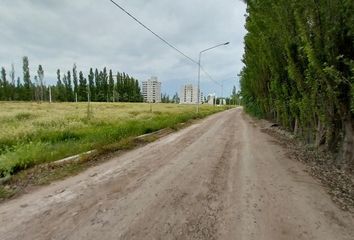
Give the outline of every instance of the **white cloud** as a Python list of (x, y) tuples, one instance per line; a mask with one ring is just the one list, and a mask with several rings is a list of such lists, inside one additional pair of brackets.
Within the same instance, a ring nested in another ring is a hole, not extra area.
[[(106, 66), (116, 71), (123, 71), (142, 80), (152, 75), (158, 76), (163, 81), (163, 90), (169, 93), (177, 92), (180, 85), (189, 82), (196, 83), (197, 67), (168, 47), (136, 23), (117, 8), (108, 0), (29, 0), (25, 1), (17, 0), (2, 0), (0, 11), (0, 65), (9, 70), (11, 63), (15, 63), (17, 75), (22, 76), (21, 58), (25, 55), (29, 57), (31, 70), (33, 76), (39, 63), (44, 66), (47, 81), (55, 83), (56, 68), (66, 71), (72, 68), (73, 62), (77, 63), (79, 69), (87, 72), (90, 67), (99, 68)], [(202, 59), (202, 63), (209, 73), (217, 80), (224, 80), (225, 92), (229, 93), (234, 82), (231, 78), (236, 76), (242, 68), (243, 38), (245, 33), (244, 26), (244, 17), (246, 6), (242, 1), (234, 0), (181, 0), (177, 1), (155, 0), (116, 0), (143, 22), (178, 48), (193, 58), (197, 59), (199, 51), (219, 43), (230, 41), (230, 45), (205, 53)], [(203, 76), (202, 81), (202, 87), (205, 92), (215, 92), (220, 93), (220, 88)]]

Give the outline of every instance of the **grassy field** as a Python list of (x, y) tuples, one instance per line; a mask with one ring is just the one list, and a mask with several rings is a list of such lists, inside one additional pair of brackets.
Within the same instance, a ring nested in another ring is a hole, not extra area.
[(170, 104), (154, 104), (150, 113), (150, 105), (141, 103), (92, 103), (90, 118), (87, 117), (87, 104), (83, 103), (32, 103), (0, 102), (0, 177), (8, 176), (41, 163), (50, 162), (66, 157), (94, 149), (98, 149), (126, 138), (132, 137), (166, 128), (174, 128), (179, 123), (208, 115), (223, 110), (223, 108), (208, 106), (202, 106), (199, 116), (195, 112), (195, 106), (190, 106)]

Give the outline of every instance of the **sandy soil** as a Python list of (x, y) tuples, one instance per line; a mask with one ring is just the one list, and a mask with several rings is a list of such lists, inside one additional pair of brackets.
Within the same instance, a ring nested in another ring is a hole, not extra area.
[(341, 211), (330, 199), (321, 185), (307, 174), (303, 165), (286, 157), (286, 149), (273, 138), (261, 132), (260, 127), (249, 118), (239, 108), (214, 115), (196, 124), (141, 148), (134, 150), (76, 176), (36, 190), (19, 198), (0, 205), (0, 239), (7, 239), (164, 239), (253, 239), (257, 240), (298, 239), (316, 239), (327, 240), (354, 239), (354, 217), (348, 213)]

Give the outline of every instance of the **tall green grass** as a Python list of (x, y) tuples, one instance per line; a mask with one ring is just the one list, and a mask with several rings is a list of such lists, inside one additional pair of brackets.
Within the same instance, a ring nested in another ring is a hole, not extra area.
[[(23, 131), (9, 135), (4, 134), (0, 136), (0, 177), (14, 174), (20, 171), (34, 166), (38, 164), (50, 162), (73, 155), (94, 149), (98, 149), (110, 144), (117, 142), (123, 139), (153, 132), (165, 128), (173, 128), (178, 124), (187, 121), (191, 119), (203, 117), (222, 110), (221, 108), (216, 108), (203, 106), (199, 115), (196, 114), (193, 107), (189, 106), (171, 105), (155, 105), (156, 110), (150, 114), (144, 105), (140, 104), (132, 105), (123, 104), (117, 105), (104, 104), (96, 105), (100, 108), (94, 111), (94, 118), (88, 121), (80, 112), (84, 111), (84, 105), (79, 105), (75, 108), (79, 114), (72, 114), (72, 104), (68, 104), (67, 110), (65, 104), (59, 105), (52, 105), (51, 107), (59, 107), (63, 109), (55, 114), (65, 115), (64, 119), (58, 120), (61, 116), (56, 116), (46, 117), (50, 112), (47, 105), (39, 106), (34, 105), (30, 111), (22, 112), (15, 112), (7, 116), (0, 116), (0, 123), (9, 127), (18, 126)], [(14, 105), (18, 104), (19, 108), (23, 103), (13, 103)], [(21, 128), (24, 125), (31, 129)], [(38, 113), (42, 111), (42, 115)]]

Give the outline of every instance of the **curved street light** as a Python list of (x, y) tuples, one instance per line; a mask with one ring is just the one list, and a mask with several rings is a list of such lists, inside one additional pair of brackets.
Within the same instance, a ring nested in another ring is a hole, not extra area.
[(226, 43), (219, 44), (214, 46), (201, 51), (199, 54), (198, 69), (198, 85), (197, 89), (198, 87), (197, 94), (198, 94), (197, 99), (197, 107), (196, 112), (199, 113), (200, 97), (201, 97), (200, 86), (200, 73), (201, 63), (201, 59), (202, 53), (213, 49), (218, 47), (223, 46), (230, 44), (230, 42), (224, 42)]

